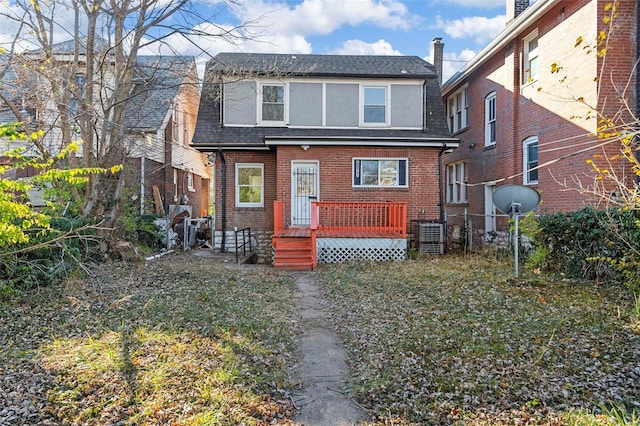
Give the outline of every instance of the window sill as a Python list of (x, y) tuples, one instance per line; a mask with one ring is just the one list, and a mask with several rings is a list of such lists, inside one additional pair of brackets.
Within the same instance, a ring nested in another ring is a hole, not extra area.
[(469, 129), (469, 127), (468, 125), (460, 129), (456, 130), (452, 132), (452, 135), (455, 136)]
[(235, 208), (235, 210), (240, 212), (245, 211), (256, 211), (258, 210), (265, 211), (265, 209), (263, 205), (250, 206), (240, 205), (241, 206), (236, 205)]
[(493, 143), (495, 144), (489, 145), (487, 145), (483, 147), (483, 151), (487, 151), (491, 150), (496, 149), (497, 144)]
[(410, 188), (407, 186), (401, 186), (403, 187), (397, 186), (394, 187), (390, 186), (379, 186), (375, 187), (371, 186), (352, 186), (352, 190), (357, 191), (376, 191), (395, 190), (393, 191), (400, 190), (404, 190), (406, 191)]

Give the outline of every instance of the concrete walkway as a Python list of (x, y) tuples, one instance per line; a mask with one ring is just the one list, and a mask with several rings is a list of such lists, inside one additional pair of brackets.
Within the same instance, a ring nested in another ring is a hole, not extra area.
[(300, 350), (303, 356), (300, 374), (306, 389), (293, 397), (298, 410), (293, 420), (296, 424), (307, 426), (345, 426), (358, 424), (369, 420), (369, 416), (352, 400), (344, 389), (348, 374), (345, 349), (331, 326), (330, 317), (323, 302), (320, 292), (313, 279), (313, 273), (302, 272), (296, 274), (296, 281), (301, 296), (299, 308), (300, 325), (303, 333), (300, 342)]

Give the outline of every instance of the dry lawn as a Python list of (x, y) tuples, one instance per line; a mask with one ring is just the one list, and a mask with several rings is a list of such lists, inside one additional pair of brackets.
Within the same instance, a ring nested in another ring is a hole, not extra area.
[[(533, 274), (514, 281), (511, 262), (490, 256), (448, 256), (385, 264), (326, 265), (312, 272), (334, 313), (335, 324), (347, 347), (352, 372), (351, 389), (357, 401), (377, 420), (371, 424), (550, 425), (607, 425), (640, 423), (640, 304), (622, 290)], [(0, 301), (0, 425), (246, 425), (289, 424), (294, 408), (290, 393), (300, 389), (294, 373), (298, 365), (296, 308), (297, 294), (294, 275), (262, 266), (226, 268), (218, 262), (181, 252), (136, 265), (114, 264), (100, 266), (92, 279), (73, 278), (59, 288), (47, 288)]]

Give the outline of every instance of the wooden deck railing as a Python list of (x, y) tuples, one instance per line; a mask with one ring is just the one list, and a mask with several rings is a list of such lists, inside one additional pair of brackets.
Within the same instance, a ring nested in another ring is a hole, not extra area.
[(342, 202), (318, 201), (311, 203), (311, 229), (326, 234), (341, 236), (367, 235), (376, 236), (394, 236), (406, 238), (407, 203), (401, 202)]

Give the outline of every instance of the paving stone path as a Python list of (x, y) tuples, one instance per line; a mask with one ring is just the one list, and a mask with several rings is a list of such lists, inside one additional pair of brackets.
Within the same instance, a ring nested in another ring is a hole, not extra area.
[(299, 394), (294, 395), (294, 400), (298, 409), (293, 421), (300, 425), (309, 426), (344, 426), (360, 424), (370, 419), (366, 413), (350, 397), (344, 387), (348, 376), (348, 367), (346, 363), (346, 351), (332, 327), (329, 313), (313, 277), (313, 272), (296, 273), (296, 282), (301, 295), (298, 314), (302, 331), (300, 346), (303, 357), (300, 374), (306, 388)]

